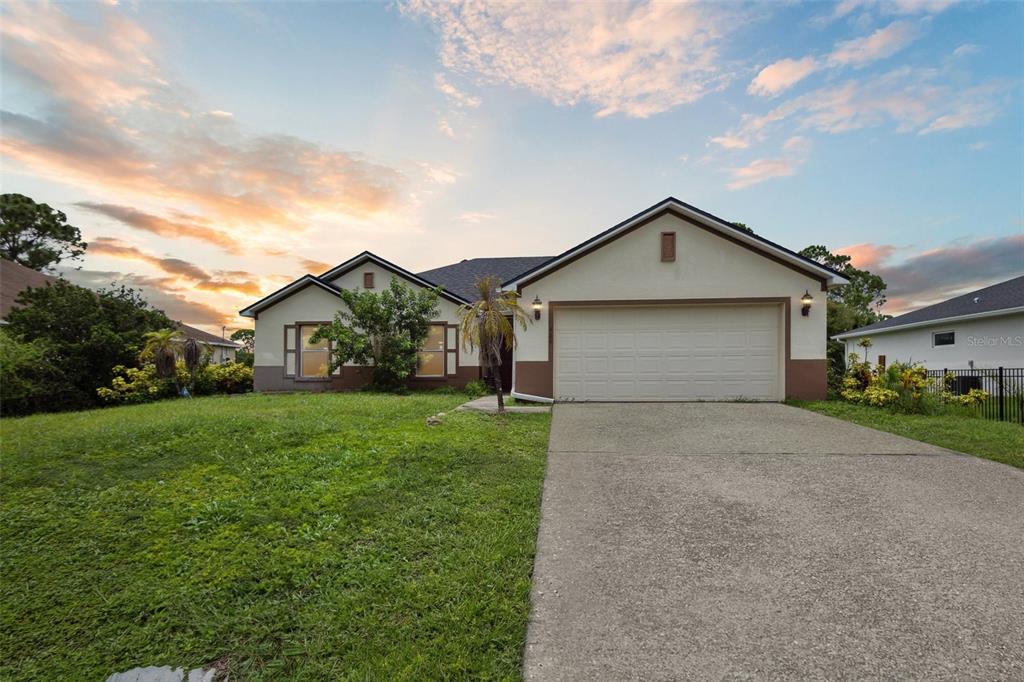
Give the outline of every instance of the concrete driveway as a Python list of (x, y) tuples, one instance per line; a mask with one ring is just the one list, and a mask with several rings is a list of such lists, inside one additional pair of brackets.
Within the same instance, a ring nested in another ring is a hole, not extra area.
[(525, 656), (525, 676), (532, 680), (844, 678), (1024, 679), (1024, 472), (781, 404), (560, 404), (554, 410)]

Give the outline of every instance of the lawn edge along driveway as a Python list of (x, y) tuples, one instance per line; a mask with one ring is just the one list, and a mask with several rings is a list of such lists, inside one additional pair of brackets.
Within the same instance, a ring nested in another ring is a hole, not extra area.
[(916, 415), (899, 414), (880, 408), (856, 405), (842, 401), (804, 401), (790, 400), (788, 404), (822, 414), (879, 430), (928, 443), (966, 454), (1003, 463), (1024, 470), (1024, 426), (1009, 422), (999, 422), (961, 414)]

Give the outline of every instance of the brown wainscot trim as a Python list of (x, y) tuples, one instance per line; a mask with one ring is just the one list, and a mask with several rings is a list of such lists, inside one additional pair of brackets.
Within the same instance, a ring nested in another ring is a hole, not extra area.
[(785, 368), (786, 378), (786, 397), (807, 400), (824, 400), (827, 396), (827, 359), (787, 359)]
[(679, 212), (671, 207), (667, 207), (655, 213), (599, 244), (595, 244), (564, 260), (550, 270), (529, 278), (517, 284), (517, 291), (521, 294), (523, 288), (551, 274), (595, 250), (606, 246), (618, 239), (668, 214), (681, 220), (688, 224), (702, 229), (797, 272), (811, 279), (819, 282), (821, 291), (828, 291), (827, 279), (810, 273), (796, 265), (784, 260), (773, 254), (757, 249), (733, 236), (721, 232), (715, 229), (697, 222)]
[(553, 361), (515, 361), (514, 390), (518, 393), (540, 397), (553, 398)]

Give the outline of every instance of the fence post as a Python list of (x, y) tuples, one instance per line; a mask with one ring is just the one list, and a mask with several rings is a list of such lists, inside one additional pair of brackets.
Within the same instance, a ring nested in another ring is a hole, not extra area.
[(998, 369), (999, 402), (998, 400), (999, 420), (1004, 421), (1004, 369), (1001, 365)]

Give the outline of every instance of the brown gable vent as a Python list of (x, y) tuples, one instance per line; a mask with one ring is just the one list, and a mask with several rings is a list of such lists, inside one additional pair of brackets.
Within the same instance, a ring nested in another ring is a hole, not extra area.
[(661, 232), (661, 262), (674, 262), (676, 258), (676, 232)]
[(365, 272), (363, 275), (363, 289), (374, 289), (374, 272)]

